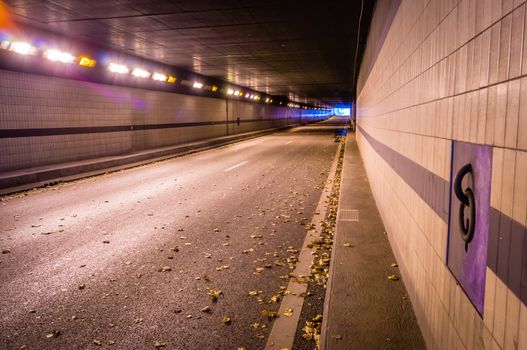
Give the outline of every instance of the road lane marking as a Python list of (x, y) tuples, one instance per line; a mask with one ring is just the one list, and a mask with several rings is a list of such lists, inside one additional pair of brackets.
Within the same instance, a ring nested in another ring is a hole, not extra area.
[(238, 164), (228, 168), (224, 170), (226, 172), (232, 170), (245, 164), (249, 162), (247, 161), (243, 161), (245, 162), (242, 162)]
[[(269, 350), (292, 349), (293, 344), (308, 285), (307, 283), (302, 283), (300, 280), (290, 279), (286, 290), (290, 292), (283, 297), (278, 314), (282, 316), (287, 308), (291, 308), (294, 314), (290, 317), (280, 317), (275, 320), (266, 344), (265, 350)], [(328, 207), (329, 197), (332, 192), (334, 178), (336, 174), (340, 151), (343, 146), (339, 143), (326, 183), (315, 211), (315, 213), (311, 221), (311, 226), (315, 228), (308, 231), (301, 250), (298, 257), (298, 261), (291, 275), (298, 278), (303, 276), (308, 277), (311, 273), (311, 265), (313, 261), (313, 251), (317, 248), (309, 248), (308, 245), (314, 240), (320, 238), (322, 227), (321, 223), (324, 221)]]
[(292, 143), (294, 141), (290, 140), (292, 141), (289, 141), (285, 143), (286, 145)]

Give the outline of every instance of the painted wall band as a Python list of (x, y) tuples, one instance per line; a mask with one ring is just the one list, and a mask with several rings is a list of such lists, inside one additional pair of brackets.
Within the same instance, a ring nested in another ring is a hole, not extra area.
[[(133, 131), (148, 130), (165, 129), (191, 127), (220, 125), (231, 124), (237, 124), (238, 120), (225, 120), (221, 121), (210, 121), (198, 122), (176, 123), (154, 124), (132, 125), (103, 126), (95, 127), (76, 127), (54, 128), (35, 128), (13, 129), (0, 129), (0, 138), (10, 138), (27, 137), (46, 136), (69, 135), (77, 134), (98, 133)], [(287, 118), (267, 118), (265, 119), (251, 119), (239, 120), (240, 123), (279, 121)]]
[(490, 210), (490, 219), (488, 248), (487, 265), (522, 302), (523, 304), (527, 305), (527, 239), (525, 238), (527, 234), (527, 228), (505, 214), (491, 207)]
[(449, 209), (449, 199), (450, 187), (448, 182), (439, 176), (431, 172), (427, 169), (377, 140), (367, 133), (362, 127), (357, 126), (361, 133), (367, 140), (372, 147), (390, 166), (434, 211), (445, 223), (448, 223)]

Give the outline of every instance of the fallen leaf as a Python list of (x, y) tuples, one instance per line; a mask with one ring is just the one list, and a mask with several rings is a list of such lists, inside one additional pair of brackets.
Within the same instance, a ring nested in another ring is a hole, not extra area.
[(278, 295), (273, 295), (271, 298), (271, 302), (279, 303), (277, 302), (279, 302), (281, 297)]
[(232, 322), (231, 318), (227, 316), (224, 316), (223, 319), (223, 323), (227, 325), (230, 325)]
[(389, 266), (394, 267), (398, 267), (398, 264), (397, 263), (393, 263)]
[(355, 247), (349, 242), (345, 242), (344, 245), (344, 247)]
[(261, 310), (263, 311), (261, 312), (263, 316), (269, 318), (269, 319), (278, 318), (279, 316), (278, 312), (265, 310)]
[(95, 339), (94, 338), (93, 343), (98, 346), (102, 346), (102, 342), (98, 339)]
[(53, 330), (53, 331), (47, 334), (46, 337), (46, 338), (50, 339), (51, 338), (58, 338), (56, 337), (60, 336), (61, 332), (58, 330)]
[(317, 349), (319, 347), (320, 337), (320, 332), (322, 320), (322, 316), (321, 315), (317, 315), (310, 321), (306, 321), (306, 325), (302, 328), (303, 334), (303, 338), (307, 340), (313, 340), (315, 343)]
[(286, 308), (283, 313), (283, 315), (287, 317), (291, 317), (293, 314), (293, 309), (291, 308)]
[(157, 349), (161, 349), (166, 348), (166, 342), (162, 341), (157, 341), (154, 343), (154, 347)]
[(209, 295), (209, 296), (213, 301), (217, 301), (220, 295), (224, 294), (223, 293), (221, 290), (211, 289), (210, 288), (207, 294)]
[(398, 281), (399, 279), (400, 278), (396, 275), (390, 275), (389, 274), (388, 279), (394, 281)]

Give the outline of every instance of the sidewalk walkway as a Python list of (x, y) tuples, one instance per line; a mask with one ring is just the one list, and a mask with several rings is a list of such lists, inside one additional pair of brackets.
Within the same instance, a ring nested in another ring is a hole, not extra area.
[[(321, 349), (406, 349), (426, 349), (420, 330), (398, 269), (392, 252), (378, 211), (373, 198), (354, 133), (348, 133), (342, 175), (339, 204), (339, 210), (330, 270), (330, 279), (327, 288), (322, 329)], [(400, 279), (394, 282), (387, 277), (393, 274)], [(351, 243), (352, 247), (347, 247), (344, 243)]]

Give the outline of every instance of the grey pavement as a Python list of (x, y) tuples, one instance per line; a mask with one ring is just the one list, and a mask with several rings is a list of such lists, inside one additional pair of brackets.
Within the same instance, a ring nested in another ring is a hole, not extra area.
[[(321, 349), (329, 350), (344, 349), (348, 350), (393, 349), (426, 349), (413, 309), (405, 288), (373, 197), (354, 135), (350, 133), (347, 138), (342, 174), (339, 203), (339, 209), (330, 270), (330, 277), (326, 294), (322, 330)], [(390, 280), (388, 276), (396, 276), (400, 280)]]

